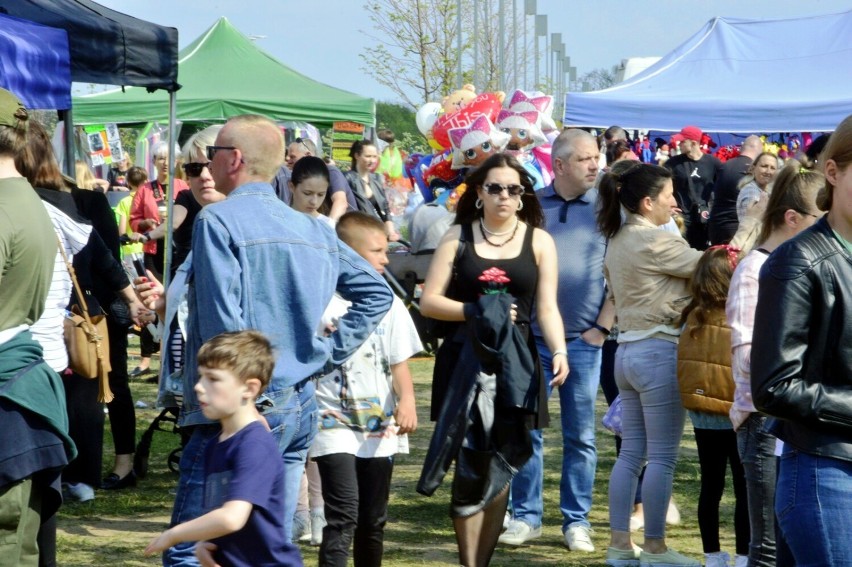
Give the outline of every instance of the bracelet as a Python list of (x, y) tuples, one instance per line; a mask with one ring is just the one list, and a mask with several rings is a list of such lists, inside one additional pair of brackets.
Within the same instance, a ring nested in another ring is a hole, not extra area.
[(142, 236), (144, 239), (145, 244), (151, 240), (151, 238), (148, 232), (142, 234)]
[(567, 358), (568, 355), (567, 350), (557, 350), (552, 352), (552, 358), (554, 358), (559, 355), (563, 355)]
[(596, 323), (592, 325), (592, 328), (596, 329), (606, 336), (608, 336), (611, 334), (611, 330), (597, 323)]

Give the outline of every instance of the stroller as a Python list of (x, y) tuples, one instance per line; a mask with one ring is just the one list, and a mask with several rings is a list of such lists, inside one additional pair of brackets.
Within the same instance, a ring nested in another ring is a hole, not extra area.
[(389, 265), (385, 273), (385, 277), (395, 294), (403, 300), (410, 313), (421, 340), (427, 353), (434, 353), (438, 346), (438, 338), (433, 334), (434, 321), (421, 315), (419, 303), (420, 293), (435, 249), (446, 231), (452, 224), (454, 215), (441, 206), (429, 203), (418, 206), (412, 215), (409, 226), (411, 241), (407, 246), (396, 246), (389, 254)]

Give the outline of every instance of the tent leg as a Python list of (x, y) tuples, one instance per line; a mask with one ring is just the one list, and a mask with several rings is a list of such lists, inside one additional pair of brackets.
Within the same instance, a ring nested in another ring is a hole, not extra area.
[(64, 129), (64, 157), (63, 164), (64, 173), (73, 179), (76, 177), (75, 165), (76, 159), (74, 137), (73, 119), (71, 109), (57, 111), (59, 120), (63, 121)]
[(167, 194), (167, 230), (163, 245), (166, 247), (165, 252), (165, 262), (163, 278), (164, 287), (167, 288), (169, 283), (171, 270), (172, 258), (172, 249), (173, 227), (171, 220), (173, 216), (174, 192), (174, 172), (176, 156), (174, 151), (177, 141), (175, 134), (176, 124), (176, 94), (173, 90), (169, 95), (169, 161), (168, 165), (169, 173), (169, 180)]

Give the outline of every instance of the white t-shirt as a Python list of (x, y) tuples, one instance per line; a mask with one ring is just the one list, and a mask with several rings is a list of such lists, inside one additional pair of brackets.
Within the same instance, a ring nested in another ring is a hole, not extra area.
[[(319, 410), (319, 430), (309, 451), (310, 458), (339, 453), (351, 454), (363, 458), (386, 457), (399, 453), (408, 453), (407, 435), (398, 435), (393, 413), (396, 406), (396, 398), (392, 386), (391, 366), (405, 361), (423, 349), (416, 329), (401, 299), (395, 296), (391, 308), (364, 344), (338, 369), (320, 379), (317, 384), (316, 397)], [(335, 295), (326, 310), (323, 320), (333, 322), (345, 313), (350, 303)]]
[[(61, 373), (68, 367), (68, 356), (64, 338), (63, 316), (71, 298), (72, 283), (66, 264), (57, 246), (54, 270), (44, 310), (41, 317), (31, 328), (32, 335), (42, 346), (44, 359), (54, 371)], [(62, 243), (69, 261), (86, 246), (92, 229), (91, 225), (80, 223), (72, 219), (63, 212), (49, 203), (43, 202), (53, 224), (56, 236)]]

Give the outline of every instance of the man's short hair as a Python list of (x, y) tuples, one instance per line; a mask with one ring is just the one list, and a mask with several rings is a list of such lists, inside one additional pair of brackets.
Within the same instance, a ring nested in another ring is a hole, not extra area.
[(23, 149), (27, 142), (26, 138), (29, 115), (21, 101), (10, 91), (0, 88), (0, 154), (14, 157)]
[(245, 382), (249, 379), (255, 378), (261, 381), (260, 392), (263, 392), (270, 382), (275, 362), (275, 357), (270, 342), (262, 333), (252, 330), (222, 333), (208, 340), (201, 347), (197, 355), (198, 366), (203, 366), (207, 368), (233, 372), (241, 382)]
[(264, 116), (256, 115), (241, 115), (229, 119), (219, 136), (222, 140), (221, 145), (230, 145), (240, 149), (248, 174), (252, 177), (270, 181), (274, 178), (283, 162), (284, 150), (284, 139), (281, 129), (272, 121)]
[(387, 235), (387, 231), (383, 222), (375, 217), (359, 211), (352, 211), (341, 216), (336, 225), (336, 231), (339, 239), (351, 247), (358, 234), (368, 231), (375, 231)]
[(595, 137), (583, 130), (576, 128), (570, 128), (562, 131), (553, 142), (551, 152), (552, 158), (567, 159), (572, 155), (576, 141), (582, 139), (588, 140), (597, 145)]
[(127, 184), (132, 188), (136, 188), (147, 181), (148, 177), (147, 173), (145, 169), (137, 166), (132, 166), (128, 171), (126, 175)]
[(613, 125), (605, 130), (603, 135), (605, 142), (610, 142), (616, 140), (628, 140), (627, 133), (621, 126)]

